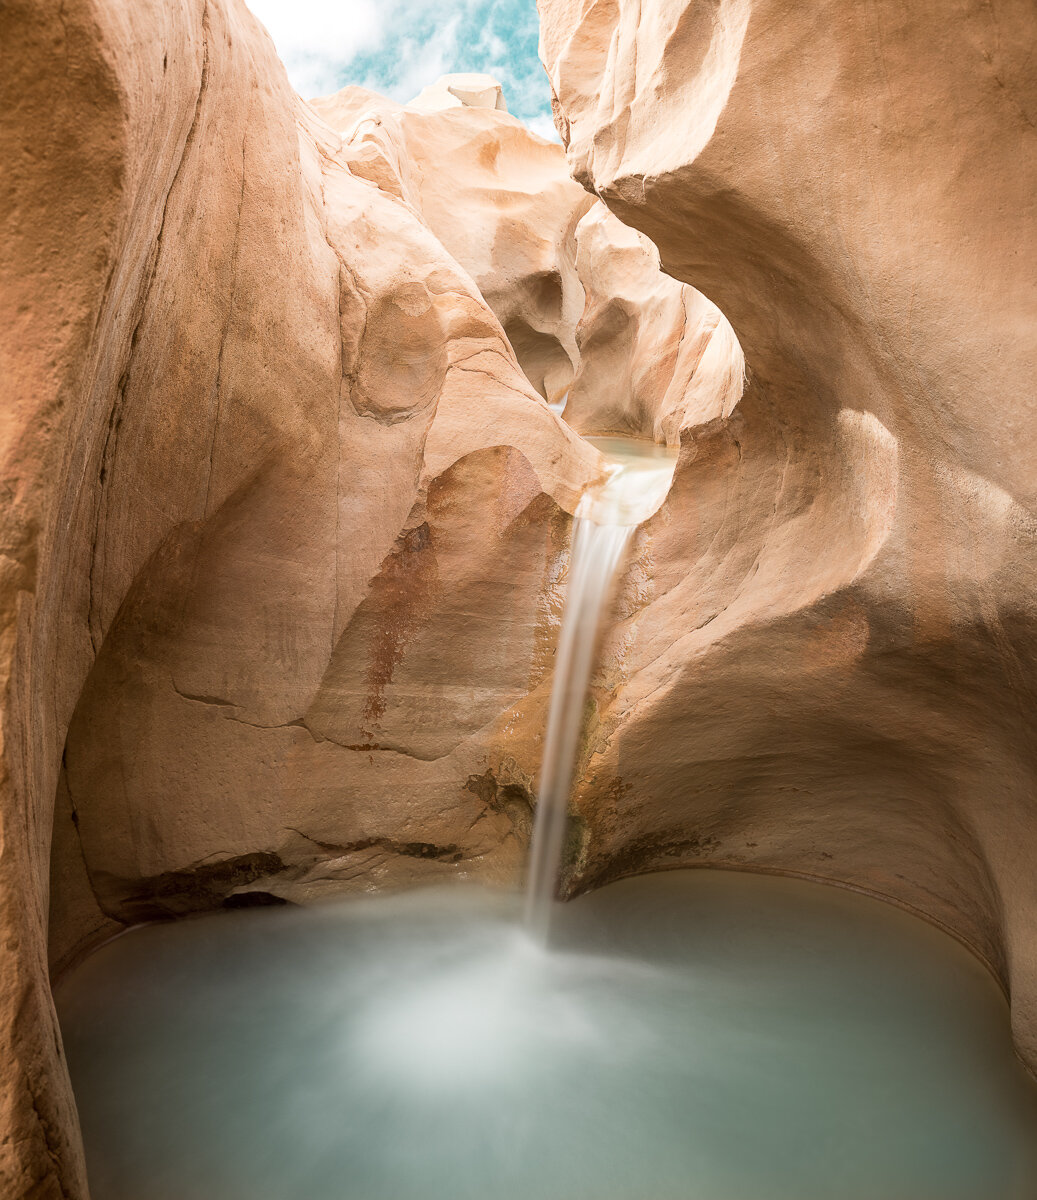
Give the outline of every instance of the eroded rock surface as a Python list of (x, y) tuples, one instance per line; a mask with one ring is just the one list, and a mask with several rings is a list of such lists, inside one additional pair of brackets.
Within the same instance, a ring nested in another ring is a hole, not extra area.
[[(567, 387), (578, 424), (678, 433), (686, 415), (682, 389), (723, 327), (715, 310), (690, 289), (660, 276), (649, 245), (625, 232), (568, 177), (563, 155), (495, 106), (404, 113), (378, 100), (379, 118), (331, 126), (291, 92), (267, 35), (238, 0), (57, 1), (4, 7), (0, 294), (5, 380), (2, 630), (3, 705), (0, 1025), (4, 1130), (0, 1184), (4, 1196), (84, 1196), (82, 1157), (47, 982), (47, 948), (55, 970), (97, 939), (143, 918), (464, 874), (517, 880), (528, 834), (571, 512), (602, 461), (545, 403)], [(607, 412), (589, 401), (610, 227), (637, 264), (639, 294), (621, 298), (628, 336), (612, 370)], [(640, 295), (667, 313), (661, 333), (641, 319)], [(435, 182), (432, 155), (450, 148), (452, 177)], [(654, 374), (638, 364), (640, 343), (665, 360)], [(726, 379), (737, 391), (742, 367), (732, 350)]]
[[(650, 243), (625, 228), (568, 177), (562, 152), (495, 107), (463, 105), (430, 112), (406, 109), (354, 87), (314, 106), (336, 132), (309, 124), (332, 143), (335, 159), (321, 168), (322, 203), (331, 242), (344, 386), (334, 409), (305, 403), (307, 417), (328, 421), (306, 440), (307, 460), (265, 463), (206, 517), (181, 525), (141, 564), (107, 630), (69, 726), (58, 793), (74, 816), (89, 885), (106, 917), (123, 922), (205, 908), (250, 891), (303, 902), (349, 888), (369, 888), (461, 874), (515, 883), (521, 876), (564, 583), (569, 523), (563, 508), (597, 469), (597, 457), (543, 403), (567, 395), (574, 425), (677, 437), (688, 420), (720, 420), (742, 389), (742, 361), (728, 325), (701, 295), (661, 274)], [(252, 309), (237, 346), (245, 371), (249, 341), (260, 350)], [(54, 929), (51, 949), (80, 945), (78, 930)], [(710, 356), (724, 363), (719, 378), (709, 374)]]
[(1037, 37), (1033, 5), (873, 4), (865, 8), (757, 0), (651, 0), (590, 7), (571, 0), (542, 0), (542, 45), (557, 101), (556, 117), (574, 174), (624, 221), (654, 239), (667, 272), (701, 289), (729, 318), (745, 352), (750, 385), (737, 407), (707, 430), (689, 429), (671, 500), (641, 536), (651, 568), (631, 591), (601, 683), (598, 736), (587, 758), (577, 806), (588, 832), (579, 886), (657, 865), (696, 863), (800, 872), (864, 888), (908, 905), (955, 931), (989, 960), (1010, 989), (1018, 1048), (1037, 1068), (1037, 742), (1033, 728), (1037, 672), (1035, 516), (1037, 429), (1034, 408), (1037, 289), (1028, 251), (1037, 241), (1037, 85), (1031, 68)]
[[(291, 92), (268, 37), (240, 3), (99, 4), (6, 5), (1, 18), (4, 51), (2, 315), (4, 333), (3, 848), (0, 860), (4, 959), (0, 992), (4, 1129), (0, 1190), (5, 1196), (84, 1195), (85, 1184), (45, 971), (48, 904), (53, 958), (60, 964), (80, 944), (143, 914), (218, 904), (227, 893), (319, 854), (362, 871), (387, 856), (434, 866), (472, 852), (418, 819), (443, 800), (400, 779), (397, 819), (370, 823), (335, 794), (367, 750), (339, 748), (301, 718), (325, 711), (329, 669), (353, 678), (341, 645), (381, 588), (386, 607), (363, 678), (364, 711), (378, 712), (408, 631), (423, 624), (423, 595), (406, 573), (449, 535), (429, 528), (425, 510), (478, 508), (464, 487), (486, 488), (500, 503), (478, 526), (486, 564), (462, 571), (476, 590), (529, 532), (532, 511), (547, 529), (601, 471), (598, 456), (551, 413), (518, 368), (501, 327), (470, 279), (411, 208), (350, 170), (350, 148)], [(306, 795), (282, 807), (277, 773), (305, 761)], [(517, 634), (507, 677), (487, 685), (510, 694), (522, 645)], [(516, 589), (512, 601), (532, 632), (537, 605)], [(50, 903), (47, 876), (54, 797), (58, 800)], [(482, 813), (462, 771), (453, 789)], [(536, 580), (537, 546), (523, 569)], [(482, 720), (477, 702), (460, 723)]]
[[(527, 376), (544, 398), (564, 411), (567, 422), (582, 432), (625, 432), (676, 444), (682, 428), (727, 416), (743, 392), (743, 364), (737, 341), (719, 310), (697, 291), (660, 272), (656, 248), (642, 235), (624, 225), (570, 177), (561, 150), (486, 103), (435, 110), (398, 105), (359, 87), (348, 87), (333, 96), (313, 101), (314, 108), (350, 141), (359, 169), (382, 187), (396, 187), (471, 276), (503, 326)], [(445, 93), (450, 76), (422, 94)]]
[(545, 0), (544, 42), (572, 167), (607, 206), (569, 178), (562, 152), (506, 114), (493, 87), (443, 84), (407, 108), (352, 88), (307, 107), (290, 89), (267, 36), (237, 0), (12, 2), (4, 8), (0, 297), (5, 379), (2, 630), (3, 701), (0, 1028), (6, 1132), (0, 1175), (4, 1195), (83, 1196), (85, 1181), (46, 980), (46, 921), (56, 968), (93, 940), (140, 918), (466, 875), (515, 882), (526, 850), (563, 591), (570, 511), (601, 463), (548, 406), (585, 432), (631, 431), (682, 445), (673, 493), (639, 536), (596, 684), (577, 797), (571, 889), (661, 865), (699, 863), (799, 872), (869, 889), (916, 908), (969, 940), (1010, 983), (1020, 1047), (1035, 1061), (1035, 892), (1032, 377), (1032, 98), (1024, 87), (1033, 13), (1021, 5), (948, 19), (935, 5), (784, 9), (766, 0), (583, 7)]

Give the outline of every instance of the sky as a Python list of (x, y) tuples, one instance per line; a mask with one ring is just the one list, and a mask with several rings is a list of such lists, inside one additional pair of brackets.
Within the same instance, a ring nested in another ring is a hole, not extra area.
[(535, 0), (247, 0), (250, 8), (269, 30), (295, 88), (306, 98), (329, 94), (352, 82), (405, 103), (442, 74), (454, 72), (487, 72), (501, 81), (509, 110), (541, 135), (557, 140), (550, 114), (550, 89), (537, 52), (539, 29)]

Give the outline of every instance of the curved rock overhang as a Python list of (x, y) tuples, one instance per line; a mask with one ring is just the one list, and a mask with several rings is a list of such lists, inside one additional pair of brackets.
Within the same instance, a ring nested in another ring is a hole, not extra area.
[[(963, 9), (950, 19), (945, 5), (880, 3), (853, 12), (832, 3), (656, 0), (585, 7), (572, 0), (544, 0), (541, 43), (556, 99), (556, 119), (576, 178), (658, 246), (664, 270), (701, 290), (724, 311), (744, 348), (750, 384), (734, 415), (681, 475), (669, 509), (685, 515), (662, 535), (654, 601), (640, 619), (645, 652), (611, 717), (609, 740), (579, 801), (602, 829), (589, 844), (586, 883), (653, 865), (698, 861), (804, 873), (877, 893), (926, 915), (966, 941), (993, 967), (1010, 993), (1017, 1046), (1031, 1068), (1037, 1066), (1036, 740), (1034, 736), (1037, 432), (1032, 403), (1037, 292), (1024, 248), (1035, 244), (1037, 90), (1029, 63), (1037, 37), (1032, 5)], [(687, 632), (674, 643), (663, 631), (681, 624)]]
[[(597, 280), (620, 225), (568, 178), (561, 151), (524, 130), (500, 108), (380, 115), (333, 127), (291, 91), (268, 36), (238, 0), (51, 1), (6, 4), (0, 22), (4, 44), (2, 314), (5, 336), (3, 675), (0, 890), (4, 959), (0, 1009), (8, 1128), (0, 1162), (4, 1193), (85, 1196), (85, 1176), (46, 972), (131, 921), (289, 893), (294, 898), (463, 873), (514, 880), (524, 851), (571, 512), (603, 461), (547, 404), (568, 389), (574, 425), (678, 440), (685, 425), (736, 403), (742, 381), (740, 351), (713, 308), (692, 290), (661, 276), (650, 245), (624, 232), (633, 294), (618, 298)], [(484, 220), (489, 239), (461, 239), (441, 190), (422, 185), (413, 125), (468, 163), (467, 201), (488, 215), (510, 204), (513, 221)], [(539, 174), (505, 198), (487, 183), (536, 164)], [(607, 334), (619, 321), (625, 328), (618, 357)]]

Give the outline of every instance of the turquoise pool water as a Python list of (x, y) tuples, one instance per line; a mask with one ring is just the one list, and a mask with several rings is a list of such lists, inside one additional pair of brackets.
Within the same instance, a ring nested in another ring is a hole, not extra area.
[(1037, 1087), (1012, 1054), (1005, 1001), (985, 969), (957, 943), (905, 913), (858, 895), (801, 881), (714, 871), (680, 871), (622, 881), (558, 909), (550, 953), (536, 948), (518, 928), (518, 899), (463, 887), (318, 907), (251, 910), (139, 929), (102, 948), (57, 987), (57, 1002), (82, 1121), (93, 1200), (875, 1200), (1032, 1200), (1037, 1194)]

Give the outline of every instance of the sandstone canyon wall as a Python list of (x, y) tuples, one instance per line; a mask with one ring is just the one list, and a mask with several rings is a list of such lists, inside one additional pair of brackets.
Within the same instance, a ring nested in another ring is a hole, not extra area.
[[(323, 180), (326, 207), (355, 246), (350, 279), (362, 292), (379, 286), (388, 298), (363, 309), (349, 291), (340, 302), (343, 326), (355, 342), (351, 403), (365, 405), (355, 426), (350, 410), (310, 436), (317, 465), (286, 479), (265, 465), (203, 525), (182, 526), (129, 578), (71, 718), (57, 787), (67, 850), (86, 875), (55, 854), (51, 955), (59, 967), (90, 932), (76, 923), (95, 908), (67, 883), (77, 877), (108, 920), (129, 921), (264, 899), (306, 901), (345, 889), (395, 885), (459, 874), (515, 883), (522, 872), (563, 585), (569, 522), (526, 463), (538, 463), (565, 504), (597, 456), (552, 415), (544, 400), (563, 402), (576, 425), (678, 436), (683, 423), (729, 409), (742, 389), (742, 361), (728, 324), (697, 292), (661, 274), (652, 248), (570, 180), (562, 152), (495, 107), (413, 112), (352, 87), (314, 106), (339, 133), (339, 174)], [(431, 252), (439, 275), (467, 281), (469, 305), (432, 322), (423, 283), (385, 284), (403, 270), (424, 280)], [(241, 351), (266, 353), (253, 308), (241, 335)], [(502, 377), (522, 395), (522, 409), (492, 404)], [(566, 472), (552, 464), (550, 433), (576, 461)], [(446, 381), (427, 367), (453, 353), (459, 363)], [(396, 364), (398, 390), (386, 399), (385, 364)], [(413, 392), (426, 424), (409, 419)], [(467, 337), (455, 352), (452, 320)]]
[(625, 222), (653, 239), (668, 273), (701, 289), (730, 320), (745, 352), (750, 386), (734, 411), (710, 428), (686, 430), (681, 469), (669, 502), (644, 534), (654, 541), (653, 597), (616, 630), (625, 651), (618, 694), (602, 694), (602, 734), (588, 759), (577, 805), (590, 831), (582, 884), (665, 863), (697, 862), (799, 872), (863, 888), (909, 906), (959, 934), (990, 962), (1010, 991), (1017, 1046), (1037, 1068), (1037, 629), (1035, 530), (1037, 278), (1031, 266), (1037, 232), (1037, 13), (1030, 3), (791, 4), (770, 0), (620, 0), (613, 5), (541, 0), (542, 50), (553, 85), (557, 123), (575, 176)]
[[(369, 94), (334, 97), (326, 116), (357, 102), (382, 114), (335, 129), (292, 93), (267, 35), (238, 0), (68, 1), (5, 5), (0, 260), (4, 369), (3, 730), (0, 879), (4, 948), (0, 1014), (5, 1064), (0, 1188), (5, 1196), (85, 1196), (86, 1180), (46, 975), (101, 937), (143, 918), (460, 874), (516, 880), (524, 854), (572, 508), (603, 464), (544, 401), (569, 387), (577, 424), (678, 436), (693, 407), (730, 406), (741, 387), (741, 361), (729, 327), (695, 290), (660, 275), (653, 250), (569, 180), (562, 153), (495, 108), (407, 114)], [(596, 313), (627, 328), (603, 409), (594, 394)], [(609, 296), (610, 237), (622, 242), (632, 296)], [(451, 178), (427, 179), (449, 144), (455, 156)], [(498, 213), (503, 177), (511, 181), (510, 218)], [(463, 223), (449, 200), (464, 193)]]
[(969, 941), (1010, 984), (1019, 1046), (1035, 1062), (1034, 694), (1031, 340), (1032, 107), (1022, 85), (1029, 10), (973, 8), (870, 6), (867, 16), (825, 4), (581, 5), (545, 0), (544, 44), (570, 160), (505, 113), (492, 87), (447, 110), (440, 87), (406, 108), (354, 87), (307, 106), (290, 89), (267, 36), (237, 0), (15, 0), (0, 12), (3, 99), (0, 263), (5, 403), (0, 900), (4, 1143), (0, 1190), (13, 1196), (85, 1195), (75, 1122), (47, 985), (47, 949), (56, 970), (99, 936), (153, 916), (461, 876), (515, 882), (524, 857), (560, 613), (571, 509), (602, 464), (549, 406), (581, 432), (626, 431), (681, 445), (674, 490), (639, 533), (595, 683), (575, 802), (570, 891), (657, 866), (706, 864), (798, 872), (866, 889), (917, 909)]

